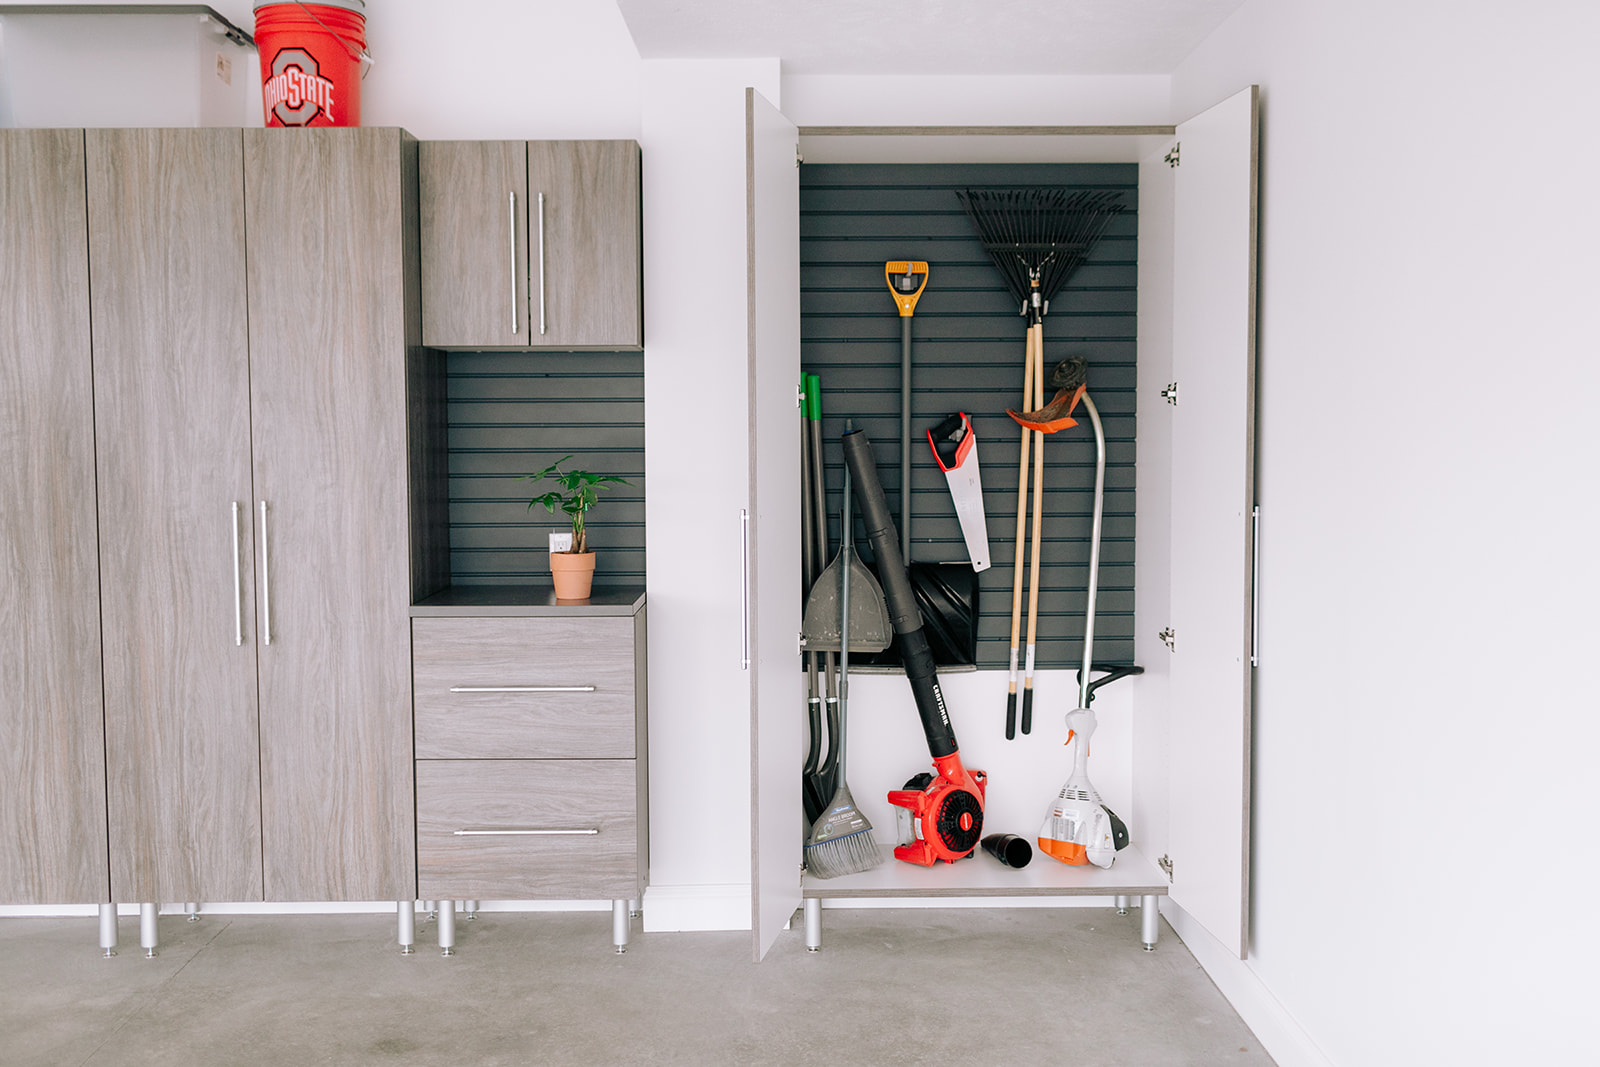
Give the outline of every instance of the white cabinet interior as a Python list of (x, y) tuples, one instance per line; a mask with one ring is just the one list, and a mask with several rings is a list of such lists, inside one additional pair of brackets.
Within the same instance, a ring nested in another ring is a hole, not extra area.
[[(1020, 159), (1141, 163), (1141, 181), (1157, 165), (1169, 171), (1171, 209), (1141, 234), (1139, 564), (1141, 584), (1168, 579), (1171, 617), (1139, 618), (1138, 658), (1155, 676), (1130, 682), (1140, 744), (1133, 754), (1136, 804), (1133, 845), (1110, 871), (1054, 870), (1043, 885), (1014, 883), (1014, 894), (1144, 896), (1149, 934), (1156, 896), (1169, 888), (1222, 943), (1244, 950), (1249, 818), (1249, 516), (1252, 505), (1256, 94), (1253, 87), (1180, 127), (1065, 130), (798, 130), (805, 157), (819, 161), (1004, 161), (1008, 146)], [(752, 695), (752, 753), (759, 834), (751, 869), (756, 916), (752, 950), (759, 960), (777, 936), (781, 906), (802, 892), (793, 882), (801, 854), (799, 789), (790, 803), (768, 777), (796, 778), (805, 752), (793, 726), (800, 703), (763, 700), (757, 677)], [(760, 214), (767, 183), (799, 182), (770, 141), (787, 133), (753, 96), (749, 104), (752, 346), (769, 377), (751, 371), (755, 406), (793, 396), (799, 370), (797, 354), (761, 338), (760, 318), (788, 316), (786, 301), (798, 306), (798, 284), (778, 294), (767, 280), (790, 277), (799, 242)], [(982, 874), (979, 858), (932, 872), (903, 865), (826, 882), (806, 880), (809, 925), (812, 898), (861, 896), (1008, 895)], [(1170, 416), (1163, 390), (1169, 365), (1208, 375), (1196, 407), (1209, 403), (1216, 390), (1232, 390), (1217, 408), (1147, 436), (1145, 424)], [(780, 571), (751, 570), (754, 603), (793, 587), (798, 553), (790, 547), (790, 566)], [(761, 479), (792, 487), (798, 464), (751, 450)], [(1215, 635), (1171, 651), (1154, 635), (1177, 626), (1185, 609), (1192, 627)], [(778, 532), (756, 524), (751, 558), (784, 551)], [(1205, 481), (1174, 458), (1180, 452), (1206, 457)], [(1227, 596), (1199, 590), (1219, 574), (1231, 585)], [(1186, 749), (1203, 732), (1203, 753), (1229, 753), (1215, 763)], [(1171, 857), (1174, 874), (1156, 874), (1156, 857)], [(1044, 799), (1060, 785), (1058, 781), (1032, 783)], [(1147, 344), (1156, 352), (1149, 366), (1142, 357)], [(1195, 157), (1194, 180), (1181, 167)], [(1158, 457), (1146, 442), (1168, 445)], [(1150, 561), (1149, 548), (1166, 555)]]

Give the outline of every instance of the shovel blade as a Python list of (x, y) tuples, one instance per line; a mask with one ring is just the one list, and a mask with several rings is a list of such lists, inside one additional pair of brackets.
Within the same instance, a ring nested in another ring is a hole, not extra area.
[(852, 653), (875, 653), (887, 648), (893, 636), (882, 590), (876, 578), (851, 549), (844, 549), (833, 561), (813, 585), (805, 606), (802, 625), (802, 645), (805, 651), (840, 651), (842, 620), (840, 588), (841, 567), (849, 565), (851, 595), (849, 629), (849, 646)]

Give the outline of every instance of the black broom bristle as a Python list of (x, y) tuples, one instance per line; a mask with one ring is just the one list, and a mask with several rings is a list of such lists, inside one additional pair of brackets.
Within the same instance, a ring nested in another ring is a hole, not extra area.
[(871, 870), (883, 863), (883, 857), (869, 829), (852, 833), (830, 840), (807, 845), (804, 851), (805, 864), (808, 871), (816, 877), (827, 879)]
[(1104, 190), (1071, 190), (1050, 187), (1025, 187), (1009, 189), (959, 189), (956, 194), (979, 235), (980, 241), (1016, 299), (1028, 303), (1036, 280), (1043, 300), (1049, 302), (1089, 256), (1111, 219), (1123, 210), (1120, 193)]

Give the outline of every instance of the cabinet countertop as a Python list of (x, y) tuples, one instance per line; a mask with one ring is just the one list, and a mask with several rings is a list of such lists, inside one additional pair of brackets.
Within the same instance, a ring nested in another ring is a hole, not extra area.
[(644, 605), (645, 591), (642, 586), (596, 586), (586, 601), (558, 601), (551, 586), (538, 585), (452, 585), (451, 586), (410, 606), (411, 617), (479, 616), (630, 616), (638, 613)]

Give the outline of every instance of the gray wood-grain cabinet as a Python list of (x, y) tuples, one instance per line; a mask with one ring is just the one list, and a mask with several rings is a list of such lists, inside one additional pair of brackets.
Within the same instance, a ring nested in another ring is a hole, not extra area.
[(265, 893), (268, 900), (412, 900), (416, 894), (409, 605), (433, 590), (413, 587), (444, 566), (415, 566), (412, 553), (438, 550), (438, 520), (426, 498), (412, 498), (411, 458), (437, 454), (435, 403), (410, 391), (441, 380), (421, 346), (417, 270), (417, 142), (399, 129), (245, 130), (244, 135), (251, 428), (258, 543), (260, 750)]
[[(641, 899), (648, 873), (645, 707), (645, 616), (642, 592), (622, 591), (596, 596), (580, 610), (551, 605), (494, 605), (470, 588), (454, 589), (413, 609), (419, 890), (428, 899), (612, 899), (625, 920), (627, 902)], [(626, 941), (626, 925), (617, 929), (619, 949)]]
[(643, 345), (640, 222), (640, 152), (634, 141), (428, 141), (420, 146), (424, 342), (433, 347), (468, 349), (638, 349)]
[(111, 896), (116, 901), (259, 901), (262, 897), (252, 479), (245, 267), (244, 170), (240, 130), (120, 129), (86, 133), (95, 395)]
[(106, 903), (108, 896), (93, 421), (83, 134), (76, 130), (0, 130), (0, 901), (9, 904)]

